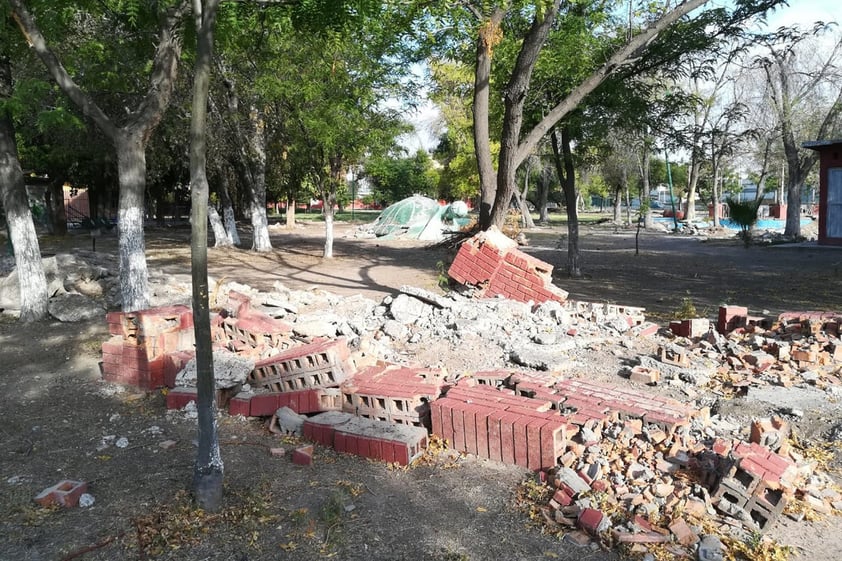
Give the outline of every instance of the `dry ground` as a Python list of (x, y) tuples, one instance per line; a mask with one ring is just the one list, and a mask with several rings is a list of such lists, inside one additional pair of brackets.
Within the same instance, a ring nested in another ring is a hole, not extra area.
[[(518, 485), (527, 475), (523, 470), (468, 458), (440, 458), (439, 464), (400, 470), (319, 448), (314, 466), (305, 469), (268, 454), (268, 447), (295, 445), (269, 434), (259, 422), (222, 417), (220, 428), (227, 483), (225, 512), (206, 516), (193, 510), (183, 491), (190, 486), (196, 421), (165, 413), (161, 393), (139, 394), (102, 384), (98, 376), (99, 345), (107, 338), (105, 321), (71, 325), (48, 322), (25, 327), (8, 321), (0, 323), (0, 450), (0, 560), (116, 559), (255, 560), (309, 559), (478, 561), (482, 560), (609, 559), (612, 555), (598, 549), (576, 547), (542, 534), (516, 506)], [(634, 255), (634, 234), (590, 227), (582, 233), (585, 278), (572, 280), (558, 274), (555, 281), (577, 299), (616, 302), (648, 308), (653, 316), (664, 318), (689, 297), (703, 315), (713, 316), (720, 302), (748, 305), (753, 312), (793, 309), (842, 309), (837, 280), (842, 252), (818, 248), (744, 247), (735, 241), (702, 242), (694, 238), (644, 233), (640, 255)], [(321, 228), (312, 224), (293, 231), (273, 230), (274, 251), (263, 256), (240, 250), (211, 250), (210, 274), (267, 289), (277, 280), (295, 289), (317, 285), (340, 294), (362, 293), (379, 300), (405, 283), (433, 290), (439, 281), (438, 262), (447, 262), (448, 252), (411, 242), (337, 239), (335, 260), (321, 260)], [(781, 521), (775, 534), (799, 547), (805, 560), (839, 559), (841, 534), (838, 519), (812, 524)], [(149, 265), (176, 278), (189, 279), (187, 229), (150, 230), (147, 241)], [(63, 478), (88, 480), (97, 503), (86, 509), (52, 510), (34, 507), (31, 499), (37, 492)], [(561, 231), (535, 230), (528, 251), (560, 267), (565, 255), (556, 249)], [(91, 247), (88, 236), (76, 235), (64, 240), (43, 240), (44, 252)], [(127, 437), (128, 447), (102, 446), (103, 436)], [(107, 236), (97, 240), (98, 252), (113, 251), (115, 241)], [(169, 451), (158, 447), (164, 439), (178, 441)]]

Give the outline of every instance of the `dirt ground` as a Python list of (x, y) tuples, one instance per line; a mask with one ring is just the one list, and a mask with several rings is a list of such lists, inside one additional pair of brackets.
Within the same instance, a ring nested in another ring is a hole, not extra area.
[[(318, 447), (313, 467), (303, 468), (269, 454), (269, 447), (292, 449), (296, 441), (271, 435), (259, 421), (220, 416), (220, 436), (227, 480), (225, 510), (213, 515), (192, 510), (188, 495), (194, 453), (195, 421), (178, 412), (166, 413), (161, 392), (141, 393), (102, 383), (99, 375), (100, 344), (108, 338), (105, 320), (79, 324), (48, 322), (25, 326), (0, 320), (0, 450), (0, 560), (119, 559), (273, 560), (296, 559), (479, 561), (483, 560), (612, 559), (614, 554), (592, 546), (578, 547), (541, 532), (518, 505), (528, 474), (522, 469), (467, 457), (439, 456), (435, 463), (401, 470)], [(584, 279), (567, 279), (563, 273), (564, 252), (557, 249), (562, 231), (546, 229), (530, 231), (528, 252), (557, 266), (556, 283), (578, 299), (647, 307), (649, 318), (662, 322), (689, 297), (702, 316), (714, 317), (718, 304), (729, 303), (748, 306), (753, 313), (777, 313), (784, 310), (841, 310), (842, 301), (838, 280), (842, 251), (808, 246), (743, 247), (738, 241), (643, 233), (638, 256), (634, 252), (634, 233), (595, 226), (582, 231)], [(405, 284), (437, 290), (441, 267), (450, 257), (446, 249), (430, 249), (416, 242), (367, 240), (341, 236), (353, 228), (339, 224), (334, 260), (321, 260), (322, 226), (308, 225), (292, 230), (272, 229), (273, 252), (263, 255), (232, 249), (210, 251), (210, 275), (268, 290), (276, 280), (295, 290), (317, 286), (342, 295), (362, 294), (379, 300)], [(813, 523), (781, 519), (771, 533), (784, 543), (792, 544), (804, 559), (835, 561), (842, 552), (842, 525), (837, 517)], [(151, 271), (174, 279), (189, 280), (189, 231), (183, 228), (149, 230), (146, 250)], [(38, 508), (31, 500), (40, 490), (64, 478), (87, 480), (95, 505), (69, 510)], [(91, 248), (91, 239), (83, 233), (63, 240), (44, 239), (44, 253)], [(114, 252), (115, 240), (107, 235), (97, 240), (97, 252)], [(114, 445), (121, 436), (129, 440), (125, 448)], [(169, 439), (177, 443), (166, 450), (159, 445)], [(595, 365), (606, 358), (594, 353)]]

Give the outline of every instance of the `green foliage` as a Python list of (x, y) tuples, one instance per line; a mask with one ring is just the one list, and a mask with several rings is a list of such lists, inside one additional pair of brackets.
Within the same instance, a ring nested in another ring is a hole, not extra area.
[(751, 230), (757, 220), (757, 214), (759, 206), (759, 201), (740, 201), (730, 198), (726, 201), (728, 206), (730, 218), (732, 221), (740, 226), (740, 235), (747, 247), (750, 243), (751, 239)]
[(412, 157), (397, 157), (389, 155), (369, 159), (365, 166), (365, 176), (371, 180), (375, 199), (387, 205), (401, 200), (414, 194), (420, 194), (432, 197), (436, 196), (437, 174), (432, 165), (432, 161), (426, 152), (420, 150)]
[(690, 319), (698, 317), (698, 313), (691, 296), (683, 297), (680, 305), (673, 313), (673, 318), (679, 320)]

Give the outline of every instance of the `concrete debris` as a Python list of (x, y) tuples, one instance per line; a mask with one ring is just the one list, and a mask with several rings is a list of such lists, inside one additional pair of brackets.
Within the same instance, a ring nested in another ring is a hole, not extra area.
[[(833, 480), (790, 441), (792, 423), (813, 411), (817, 398), (827, 402), (826, 412), (839, 412), (830, 388), (842, 388), (837, 373), (842, 356), (837, 314), (784, 314), (774, 320), (749, 316), (747, 309), (729, 305), (720, 310), (716, 330), (698, 318), (677, 323), (668, 331), (646, 321), (642, 308), (567, 300), (554, 291), (542, 303), (535, 298), (470, 297), (454, 292), (443, 296), (408, 287), (378, 303), (361, 297), (340, 298), (320, 290), (294, 291), (277, 284), (268, 296), (243, 285), (226, 285), (219, 290), (220, 313), (212, 318), (214, 356), (239, 358), (233, 385), (217, 388), (216, 403), (232, 415), (270, 417), (273, 432), (298, 435), (334, 450), (406, 466), (424, 452), (430, 432), (458, 452), (523, 467), (541, 474), (551, 496), (541, 511), (544, 521), (576, 544), (625, 543), (642, 555), (655, 543), (675, 554), (716, 561), (725, 555), (723, 541), (702, 531), (725, 526), (732, 533), (767, 532), (788, 506), (796, 503), (819, 513), (835, 513), (842, 501)], [(105, 378), (147, 387), (190, 383), (188, 377), (169, 375), (175, 365), (190, 363), (192, 319), (188, 308), (174, 306), (108, 316), (112, 340), (102, 345)], [(498, 272), (516, 264), (530, 271), (544, 266), (520, 257), (492, 232), (468, 247), (466, 259), (494, 258)], [(701, 387), (738, 399), (768, 400), (775, 414), (744, 420), (710, 413), (717, 401), (702, 393)], [(595, 382), (592, 357), (600, 352), (628, 366), (613, 371), (616, 383)], [(166, 406), (176, 409), (195, 407), (195, 389), (187, 385), (169, 391)], [(294, 449), (292, 462), (311, 466), (313, 447)], [(468, 360), (460, 348), (483, 349)], [(488, 285), (472, 295), (489, 296)]]
[[(248, 376), (255, 369), (255, 362), (249, 358), (240, 356), (225, 350), (213, 350), (213, 369), (216, 388), (232, 388), (245, 382)], [(176, 385), (181, 386), (194, 386), (197, 379), (197, 367), (195, 358), (192, 358), (176, 376)]]

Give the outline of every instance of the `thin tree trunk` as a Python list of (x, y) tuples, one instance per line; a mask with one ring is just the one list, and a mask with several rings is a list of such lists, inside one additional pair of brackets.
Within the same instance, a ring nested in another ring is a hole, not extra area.
[(552, 165), (543, 165), (541, 171), (539, 178), (538, 203), (539, 209), (539, 223), (544, 224), (549, 224), (549, 218), (547, 206), (551, 180), (552, 169)]
[(618, 185), (614, 187), (613, 221), (615, 225), (620, 225), (622, 221), (622, 187)]
[(644, 221), (643, 227), (647, 229), (654, 229), (654, 221), (651, 203), (651, 196), (650, 165), (651, 153), (649, 139), (648, 135), (645, 135), (643, 143), (640, 174), (641, 174), (641, 191), (640, 195), (641, 207), (643, 206), (645, 200)]
[(145, 147), (141, 138), (126, 135), (121, 131), (115, 140), (117, 154), (119, 183), (121, 187), (118, 206), (118, 241), (122, 303), (122, 309), (127, 312), (149, 308), (148, 291), (148, 273), (145, 255), (144, 222), (144, 201), (146, 178)]
[(64, 190), (63, 186), (65, 181), (63, 177), (54, 177), (49, 184), (46, 192), (48, 199), (47, 206), (50, 217), (51, 229), (51, 234), (59, 236), (63, 236), (67, 235), (67, 216), (64, 201)]
[[(49, 297), (46, 280), (42, 264), (39, 244), (30, 209), (22, 171), (19, 162), (13, 122), (7, 111), (0, 111), (0, 200), (5, 211), (11, 243), (13, 248), (21, 299), (20, 320), (26, 322), (44, 319), (47, 315)], [(6, 99), (12, 94), (12, 79), (9, 59), (4, 56), (0, 61), (0, 97)]]
[(238, 232), (235, 218), (235, 214), (229, 191), (229, 184), (230, 182), (227, 169), (223, 169), (220, 174), (220, 200), (223, 211), (223, 217), (226, 234), (231, 244), (235, 246), (239, 246), (241, 242)]
[(335, 198), (334, 193), (328, 193), (323, 199), (325, 230), (325, 239), (323, 257), (327, 259), (333, 259), (334, 229), (334, 216), (335, 212), (333, 206)]
[(535, 227), (535, 225), (528, 207), (528, 203), (527, 198), (529, 186), (529, 177), (531, 166), (526, 166), (523, 191), (518, 198), (519, 207), (522, 217), (522, 224), (524, 229), (531, 229)]
[(251, 202), (251, 221), (253, 229), (253, 250), (259, 252), (267, 252), (272, 250), (268, 227), (268, 221), (266, 207), (266, 185), (265, 181), (266, 155), (266, 143), (265, 124), (262, 113), (256, 108), (252, 107), (249, 113), (250, 131), (250, 160), (249, 164), (252, 171), (252, 182), (250, 186)]
[(231, 247), (233, 244), (228, 236), (221, 217), (215, 207), (208, 205), (207, 213), (214, 236), (214, 247)]
[(556, 169), (565, 198), (568, 221), (567, 268), (569, 277), (582, 277), (579, 248), (578, 197), (575, 184), (575, 171), (570, 142), (570, 135), (565, 125), (561, 129), (561, 147), (558, 141), (558, 134), (554, 131), (550, 134)]
[(196, 344), (197, 382), (198, 448), (193, 477), (193, 488), (197, 504), (205, 510), (213, 512), (221, 507), (223, 490), (224, 466), (220, 453), (216, 420), (215, 390), (209, 309), (209, 287), (207, 271), (207, 214), (209, 187), (206, 172), (206, 136), (207, 104), (210, 76), (210, 66), (213, 54), (213, 36), (214, 22), (219, 0), (194, 0), (194, 13), (197, 36), (197, 55), (195, 63), (190, 142), (191, 208), (191, 258), (194, 329)]

